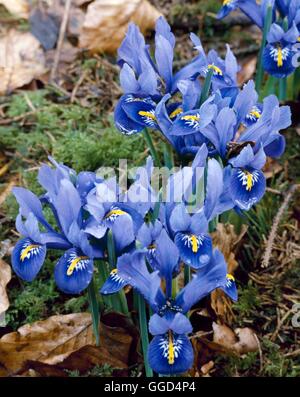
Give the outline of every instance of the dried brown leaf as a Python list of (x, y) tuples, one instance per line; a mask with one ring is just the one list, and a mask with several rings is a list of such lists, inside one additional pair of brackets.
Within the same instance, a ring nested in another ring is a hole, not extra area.
[(212, 361), (210, 361), (202, 366), (201, 368), (201, 372), (205, 375), (208, 375), (211, 370), (213, 369), (214, 365), (214, 361), (210, 360)]
[(213, 329), (214, 333), (213, 337), (213, 341), (215, 345), (219, 345), (221, 349), (224, 348), (234, 353), (241, 354), (245, 354), (250, 352), (254, 352), (258, 350), (258, 346), (257, 339), (253, 330), (249, 328), (238, 328), (233, 331), (231, 328), (224, 324), (221, 325), (213, 322)]
[(228, 272), (233, 274), (238, 265), (234, 255), (237, 248), (238, 244), (241, 240), (245, 234), (247, 230), (247, 225), (242, 225), (241, 233), (237, 235), (234, 229), (234, 225), (218, 223), (216, 231), (212, 235), (214, 245), (220, 249), (224, 256), (228, 266)]
[(21, 32), (11, 29), (6, 36), (0, 39), (0, 95), (8, 93), (19, 87), (21, 87), (29, 83), (34, 79), (45, 73), (45, 58), (39, 42), (30, 32)]
[(263, 170), (266, 178), (267, 179), (273, 178), (274, 176), (275, 175), (279, 173), (283, 170), (283, 166), (282, 165), (277, 162), (279, 161), (269, 158), (268, 158)]
[[(23, 370), (28, 360), (51, 365), (57, 365), (63, 362), (73, 353), (70, 360), (77, 363), (80, 361), (75, 353), (76, 351), (82, 358), (81, 354), (88, 354), (85, 350), (79, 354), (78, 351), (84, 347), (95, 344), (92, 326), (92, 320), (89, 313), (76, 313), (78, 314), (60, 315), (52, 316), (46, 320), (24, 325), (15, 332), (3, 336), (0, 340), (0, 366), (9, 373), (15, 373)], [(116, 366), (123, 364), (122, 368), (126, 367), (132, 350), (133, 337), (129, 334), (125, 328), (113, 327), (107, 325), (101, 324), (100, 329), (100, 341), (103, 349), (101, 354), (110, 355)]]
[(1, 4), (12, 14), (18, 17), (26, 19), (29, 17), (29, 4), (28, 0), (0, 0), (0, 4)]
[(9, 306), (9, 302), (6, 290), (7, 285), (11, 279), (11, 268), (5, 261), (0, 258), (0, 315), (4, 313), (7, 310)]
[(257, 56), (255, 55), (256, 56), (251, 56), (249, 57), (243, 62), (242, 63), (240, 72), (238, 74), (238, 84), (241, 85), (245, 83), (252, 78), (256, 70), (257, 60)]
[(153, 28), (157, 19), (161, 14), (146, 0), (96, 0), (88, 6), (79, 41), (80, 48), (86, 48), (93, 52), (105, 52), (114, 53), (119, 46), (125, 35), (129, 22), (135, 22), (144, 34), (149, 29)]

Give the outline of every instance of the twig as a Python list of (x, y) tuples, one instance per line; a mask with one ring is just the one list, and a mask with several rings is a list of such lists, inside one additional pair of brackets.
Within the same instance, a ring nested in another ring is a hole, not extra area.
[(12, 188), (16, 183), (17, 178), (15, 177), (11, 179), (3, 191), (1, 192), (0, 197), (0, 206), (2, 206), (2, 205), (6, 199), (10, 192)]
[(34, 114), (38, 111), (37, 110), (35, 111), (30, 111), (14, 117), (6, 119), (0, 120), (0, 125), (8, 125), (12, 123), (12, 122), (16, 122), (21, 120), (26, 117)]
[(28, 93), (23, 93), (25, 100), (28, 106), (31, 110), (31, 111), (35, 112), (36, 110), (36, 109), (32, 102), (27, 94)]
[(287, 194), (274, 220), (268, 239), (265, 251), (263, 257), (261, 266), (264, 268), (268, 267), (270, 260), (273, 247), (279, 225), (285, 211), (286, 210), (293, 195), (296, 190), (300, 185), (296, 184), (292, 185)]
[(282, 192), (279, 190), (267, 187), (266, 190), (267, 191), (274, 194), (281, 195), (282, 195)]
[(273, 343), (274, 342), (280, 330), (280, 329), (284, 323), (287, 318), (289, 317), (292, 312), (293, 314), (294, 309), (293, 308), (286, 312), (286, 313), (278, 323), (276, 329), (272, 335), (270, 339)]
[(260, 369), (259, 373), (261, 374), (263, 370), (263, 355), (260, 341), (257, 335), (255, 334), (257, 333), (253, 333), (255, 339), (257, 343), (259, 352), (260, 362)]
[(51, 82), (55, 79), (58, 66), (60, 57), (60, 54), (63, 43), (66, 30), (70, 11), (71, 5), (72, 0), (66, 0), (63, 18), (61, 23), (59, 35), (58, 42), (55, 54), (54, 61), (51, 71), (50, 78)]
[(296, 349), (298, 350), (295, 350), (291, 352), (284, 354), (284, 357), (294, 357), (300, 355), (300, 349)]
[(4, 174), (5, 175), (9, 168), (12, 162), (12, 160), (10, 161), (0, 168), (0, 176), (1, 178)]
[(81, 75), (74, 87), (74, 88), (71, 95), (71, 103), (73, 103), (75, 101), (77, 92), (81, 84), (82, 84), (86, 77), (88, 72), (86, 69)]

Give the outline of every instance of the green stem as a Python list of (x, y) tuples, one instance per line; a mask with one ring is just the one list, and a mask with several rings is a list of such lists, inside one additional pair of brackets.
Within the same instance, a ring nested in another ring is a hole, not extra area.
[(175, 299), (178, 292), (178, 277), (174, 277), (172, 280), (172, 298)]
[(279, 99), (280, 101), (284, 101), (286, 100), (287, 90), (287, 78), (285, 77), (279, 79)]
[(161, 167), (161, 165), (159, 157), (157, 152), (150, 134), (147, 128), (145, 128), (144, 131), (144, 136), (154, 162), (156, 167)]
[(216, 217), (212, 219), (209, 223), (209, 233), (211, 233), (215, 231), (218, 223), (219, 221), (219, 216), (216, 216)]
[(92, 316), (93, 330), (95, 337), (96, 341), (96, 345), (99, 346), (100, 344), (99, 326), (100, 322), (100, 312), (99, 305), (95, 288), (95, 284), (93, 278), (87, 289), (88, 294), (88, 298), (91, 315)]
[(138, 306), (139, 320), (140, 329), (141, 341), (142, 349), (143, 353), (146, 377), (153, 377), (153, 372), (148, 362), (148, 350), (149, 342), (148, 331), (147, 322), (146, 307), (145, 302), (142, 296), (138, 294), (137, 299)]
[(267, 36), (269, 32), (271, 26), (272, 20), (273, 7), (269, 6), (267, 9), (266, 20), (265, 18), (263, 33), (261, 48), (260, 49), (258, 59), (258, 64), (256, 78), (256, 90), (260, 93), (262, 85), (264, 73), (263, 66), (263, 54), (266, 44), (267, 40)]
[(169, 144), (167, 143), (165, 143), (164, 146), (164, 162), (165, 166), (171, 169), (174, 167), (174, 162), (173, 153), (171, 149)]
[[(103, 261), (102, 260), (98, 268), (99, 270), (99, 277), (100, 285), (102, 286), (106, 281), (109, 276), (109, 270), (107, 262)], [(101, 295), (101, 297), (103, 305), (103, 310), (110, 308), (113, 308), (112, 299), (111, 300), (112, 296), (110, 295)]]
[(209, 70), (205, 78), (201, 93), (199, 104), (199, 107), (206, 101), (209, 96), (211, 85), (213, 73), (213, 69), (209, 69)]
[(184, 285), (187, 285), (189, 283), (190, 279), (190, 267), (186, 265), (184, 267)]

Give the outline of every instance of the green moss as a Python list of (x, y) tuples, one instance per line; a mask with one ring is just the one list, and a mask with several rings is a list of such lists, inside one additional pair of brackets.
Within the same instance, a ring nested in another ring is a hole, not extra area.
[[(0, 127), (1, 142), (0, 147), (16, 152), (16, 157), (14, 166), (20, 173), (26, 165), (23, 159), (35, 160), (37, 165), (41, 162), (45, 161), (50, 153), (57, 160), (64, 163), (78, 171), (87, 170), (95, 170), (101, 166), (118, 166), (120, 158), (125, 158), (137, 165), (141, 164), (145, 157), (145, 143), (141, 135), (126, 137), (119, 133), (114, 127), (109, 126), (113, 123), (109, 120), (99, 120), (97, 115), (91, 110), (75, 104), (58, 105), (46, 99), (48, 91), (44, 90), (28, 94), (31, 101), (38, 110), (34, 115), (28, 117), (32, 118), (32, 122), (21, 127), (17, 123)], [(11, 97), (8, 113), (10, 117), (20, 116), (30, 110), (24, 96), (20, 94)], [(30, 172), (26, 177), (29, 189), (36, 184), (33, 180), (28, 180), (34, 175)], [(103, 127), (104, 122), (109, 127)]]
[(52, 274), (53, 274), (53, 268), (56, 261), (55, 257), (50, 258), (48, 257), (45, 262), (43, 267), (37, 278), (32, 283), (23, 282), (16, 277), (13, 278), (8, 289), (11, 304), (6, 314), (6, 318), (8, 325), (15, 329), (24, 324), (33, 322), (48, 317), (54, 313), (52, 308), (59, 297), (59, 292), (56, 287)]
[(246, 317), (260, 308), (259, 292), (256, 286), (249, 281), (245, 287), (239, 286), (239, 297), (238, 302), (235, 303), (233, 307), (238, 317), (237, 319), (242, 325)]

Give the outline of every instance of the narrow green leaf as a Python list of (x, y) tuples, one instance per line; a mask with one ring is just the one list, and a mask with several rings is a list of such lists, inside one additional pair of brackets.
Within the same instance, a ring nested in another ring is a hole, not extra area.
[(148, 324), (146, 311), (146, 307), (144, 298), (140, 295), (137, 295), (137, 299), (139, 318), (140, 332), (142, 349), (143, 353), (146, 376), (147, 377), (153, 377), (153, 372), (150, 366), (149, 367), (148, 356), (148, 349), (149, 343), (148, 328), (147, 324)]
[(213, 69), (210, 69), (206, 75), (202, 89), (201, 94), (199, 105), (199, 107), (208, 99), (211, 86), (211, 84), (213, 73)]
[(96, 345), (99, 346), (100, 344), (99, 326), (100, 322), (100, 310), (96, 292), (95, 284), (93, 278), (87, 289), (88, 295), (89, 306), (92, 318), (93, 327), (93, 331), (96, 339)]
[(267, 12), (264, 25), (262, 42), (258, 58), (258, 62), (256, 78), (256, 89), (260, 95), (260, 93), (263, 81), (264, 72), (263, 67), (263, 54), (266, 44), (267, 40), (267, 36), (269, 32), (271, 26), (273, 13), (273, 8), (274, 7), (270, 6), (267, 8)]
[(161, 167), (161, 163), (157, 152), (155, 147), (151, 136), (147, 128), (145, 128), (143, 134), (149, 149), (155, 165), (157, 167)]

